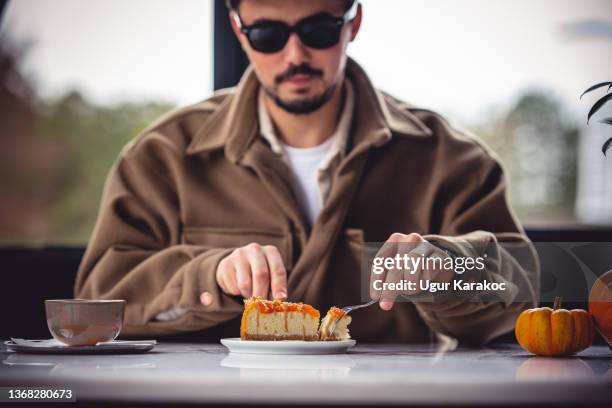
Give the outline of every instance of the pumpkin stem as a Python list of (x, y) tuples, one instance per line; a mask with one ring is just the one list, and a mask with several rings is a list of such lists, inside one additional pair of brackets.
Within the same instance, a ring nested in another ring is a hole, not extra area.
[(554, 301), (553, 308), (555, 310), (561, 308), (562, 298), (557, 296)]

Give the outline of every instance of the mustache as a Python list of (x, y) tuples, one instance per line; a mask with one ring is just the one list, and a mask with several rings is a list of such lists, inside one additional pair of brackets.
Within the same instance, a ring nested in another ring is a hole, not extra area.
[(305, 63), (298, 65), (292, 65), (286, 70), (280, 74), (275, 77), (275, 83), (279, 84), (288, 79), (292, 76), (299, 74), (315, 76), (323, 76), (323, 70), (316, 69)]

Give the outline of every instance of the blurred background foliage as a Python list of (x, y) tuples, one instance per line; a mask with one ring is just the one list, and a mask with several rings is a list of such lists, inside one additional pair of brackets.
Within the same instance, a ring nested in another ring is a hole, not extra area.
[(28, 44), (14, 44), (4, 37), (0, 42), (0, 107), (3, 119), (0, 125), (0, 182), (2, 186), (2, 198), (0, 202), (0, 244), (42, 245), (48, 243), (60, 243), (66, 245), (81, 245), (87, 242), (95, 221), (103, 186), (108, 172), (122, 147), (156, 118), (174, 107), (170, 104), (159, 101), (135, 103), (123, 102), (107, 106), (94, 104), (81, 95), (76, 88), (53, 100), (42, 100), (37, 97), (31, 79), (23, 75), (20, 69), (20, 62), (27, 52)]
[(543, 90), (529, 90), (522, 95), (515, 104), (500, 114), (470, 127), (471, 132), (483, 139), (497, 154), (504, 165), (509, 183), (508, 195), (511, 204), (522, 222), (543, 224), (576, 221), (575, 210), (577, 175), (577, 160), (580, 131), (579, 123), (571, 120), (572, 116), (567, 114), (560, 101), (553, 97), (551, 92)]

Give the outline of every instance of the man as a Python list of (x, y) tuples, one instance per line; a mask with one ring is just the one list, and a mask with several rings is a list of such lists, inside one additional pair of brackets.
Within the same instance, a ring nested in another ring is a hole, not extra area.
[[(527, 241), (505, 201), (505, 185), (500, 165), (481, 144), (453, 128), (437, 114), (410, 106), (375, 89), (361, 67), (346, 56), (347, 46), (358, 34), (362, 16), (361, 5), (345, 0), (244, 0), (228, 2), (232, 27), (251, 63), (236, 89), (222, 90), (206, 101), (174, 112), (154, 124), (122, 150), (105, 187), (99, 218), (76, 279), (75, 295), (84, 298), (125, 298), (127, 302), (124, 333), (139, 335), (164, 334), (209, 329), (226, 322), (235, 337), (244, 297), (261, 296), (307, 302), (320, 309), (361, 303), (360, 261), (364, 242), (443, 242), (457, 253), (476, 257), (483, 245), (501, 240)], [(516, 315), (526, 306), (513, 292), (496, 302), (453, 300), (437, 303), (397, 302), (397, 293), (378, 293), (379, 305), (354, 312), (351, 330), (359, 340), (426, 341), (435, 333), (453, 336), (464, 342), (482, 343), (511, 329)], [(497, 251), (487, 273), (490, 278), (511, 283), (533, 278), (534, 272), (523, 268), (507, 251)], [(451, 281), (453, 277), (433, 274), (434, 280)], [(382, 281), (399, 278), (391, 273)]]

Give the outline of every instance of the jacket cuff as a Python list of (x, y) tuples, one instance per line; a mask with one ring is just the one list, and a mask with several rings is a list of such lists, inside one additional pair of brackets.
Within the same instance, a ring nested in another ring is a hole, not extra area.
[[(235, 248), (219, 248), (215, 249), (211, 249), (199, 255), (192, 261), (192, 265), (187, 272), (185, 277), (181, 296), (176, 306), (195, 312), (212, 312), (225, 311), (229, 306), (234, 308), (237, 304), (242, 311), (242, 303), (238, 304), (234, 297), (224, 293), (218, 284), (216, 278), (216, 271), (219, 263), (232, 252)], [(200, 296), (203, 292), (208, 292), (212, 297), (212, 302), (207, 305), (203, 305), (200, 301)]]
[[(528, 305), (526, 302), (517, 302), (521, 288), (517, 279), (522, 279), (521, 264), (514, 259), (512, 255), (498, 245), (499, 240), (497, 235), (486, 231), (476, 231), (463, 235), (457, 236), (427, 235), (423, 237), (428, 241), (435, 242), (441, 247), (449, 249), (458, 256), (477, 257), (486, 257), (485, 268), (481, 273), (469, 276), (455, 274), (454, 279), (462, 279), (466, 281), (474, 281), (505, 282), (507, 290), (495, 294), (495, 300), (486, 300), (472, 299), (468, 297), (447, 299), (439, 302), (414, 302), (416, 309), (427, 325), (435, 331), (470, 343), (481, 344), (511, 329), (516, 315)], [(521, 240), (520, 234), (513, 234), (508, 236), (512, 241)]]
[[(457, 280), (462, 280), (466, 282), (480, 282), (487, 281), (493, 283), (504, 283), (506, 288), (503, 292), (496, 292), (494, 302), (498, 301), (507, 306), (514, 302), (519, 292), (519, 288), (517, 284), (505, 276), (504, 271), (517, 265), (509, 265), (509, 256), (500, 245), (495, 235), (486, 231), (474, 231), (463, 235), (453, 236), (436, 235), (432, 234), (423, 236), (425, 240), (436, 243), (438, 247), (450, 250), (454, 256), (474, 258), (485, 257), (485, 268), (480, 272), (472, 271), (462, 275), (454, 274), (452, 284)], [(442, 302), (422, 302), (423, 308), (430, 310), (454, 312), (462, 308), (471, 309), (465, 306), (471, 304), (483, 304), (492, 302), (472, 301), (468, 298), (457, 298)]]

